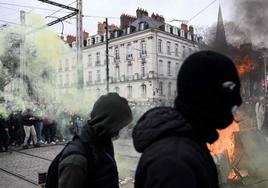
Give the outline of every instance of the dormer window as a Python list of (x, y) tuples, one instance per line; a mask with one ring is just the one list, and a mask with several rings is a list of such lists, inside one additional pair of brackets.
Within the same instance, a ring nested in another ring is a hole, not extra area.
[(139, 25), (139, 30), (141, 30), (141, 31), (145, 29), (145, 23), (144, 22), (140, 22)]
[(185, 34), (184, 30), (181, 29), (180, 31), (180, 35), (181, 37), (185, 37)]
[(173, 34), (178, 35), (178, 28), (174, 27), (173, 28)]
[(165, 27), (165, 31), (170, 33), (170, 25), (166, 24)]
[(130, 34), (131, 32), (131, 28), (129, 26), (127, 29), (127, 34)]
[(91, 45), (91, 41), (89, 37), (87, 40), (87, 44), (90, 45)]
[(99, 37), (97, 35), (95, 38), (95, 43), (99, 43)]
[(192, 40), (192, 38), (190, 32), (187, 33), (187, 38), (188, 40)]

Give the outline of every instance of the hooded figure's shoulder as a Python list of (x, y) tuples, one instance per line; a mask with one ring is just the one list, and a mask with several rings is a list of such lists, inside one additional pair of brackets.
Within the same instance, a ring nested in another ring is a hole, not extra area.
[(133, 130), (133, 141), (135, 148), (138, 152), (142, 152), (148, 147), (161, 140), (171, 138), (183, 137), (187, 137), (191, 134), (192, 128), (190, 125), (178, 111), (170, 107), (158, 107), (151, 109), (144, 114), (142, 116), (137, 123)]

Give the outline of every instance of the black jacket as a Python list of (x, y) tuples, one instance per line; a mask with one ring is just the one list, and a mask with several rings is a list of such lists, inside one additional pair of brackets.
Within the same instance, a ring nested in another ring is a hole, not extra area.
[(206, 146), (206, 142), (200, 140), (198, 135), (194, 132), (190, 124), (184, 119), (180, 113), (171, 108), (165, 107), (158, 107), (160, 108), (155, 108), (145, 113), (138, 122), (133, 131), (133, 139), (134, 145), (137, 151), (142, 153), (135, 176), (135, 188), (218, 188), (218, 180), (216, 167), (212, 158)]
[(30, 113), (25, 113), (23, 117), (23, 125), (26, 126), (32, 126), (33, 125), (34, 126), (37, 120), (35, 116), (34, 116)]
[[(75, 139), (74, 141), (78, 146), (84, 150), (83, 153), (86, 153), (87, 147), (89, 147), (90, 157), (86, 158), (86, 156), (75, 154), (70, 155), (61, 161), (59, 167), (59, 184), (58, 188), (107, 188), (118, 188), (118, 173), (116, 163), (114, 158), (114, 154), (113, 147), (111, 140), (100, 140), (91, 133), (90, 130), (86, 130), (84, 129), (79, 139)], [(72, 145), (68, 145), (65, 149), (66, 153), (69, 149), (73, 150), (67, 147), (75, 147)], [(62, 154), (65, 155), (65, 153)]]

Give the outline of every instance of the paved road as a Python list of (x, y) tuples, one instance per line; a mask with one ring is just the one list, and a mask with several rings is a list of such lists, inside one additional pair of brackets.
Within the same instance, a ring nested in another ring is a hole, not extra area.
[[(38, 187), (32, 183), (37, 184), (38, 178), (38, 172), (46, 172), (51, 162), (57, 154), (61, 151), (64, 146), (62, 145), (54, 145), (46, 147), (34, 148), (25, 150), (21, 150), (16, 149), (12, 152), (0, 153), (0, 188), (33, 188)], [(132, 164), (132, 170), (136, 162), (132, 163), (128, 162), (134, 156), (126, 156), (124, 157), (117, 157), (118, 161), (118, 165), (120, 169), (122, 169), (121, 173), (119, 172), (122, 178), (120, 179), (124, 179), (129, 176), (133, 176), (133, 173), (130, 173), (129, 167), (126, 163)], [(123, 188), (128, 188), (133, 187), (132, 180), (127, 178), (126, 181), (122, 181), (123, 185), (120, 186)], [(29, 182), (23, 180), (23, 178), (29, 181)], [(121, 147), (118, 148), (121, 149)]]
[[(21, 150), (7, 153), (0, 153), (0, 188), (37, 188), (33, 183), (37, 183), (38, 176), (38, 172), (46, 172), (51, 162), (54, 158), (61, 150), (65, 146), (61, 145), (52, 145), (54, 146), (35, 148), (25, 150)], [(134, 175), (134, 174), (139, 157), (139, 154), (135, 152), (131, 140), (120, 140), (115, 142), (115, 151), (118, 155), (116, 157), (118, 164), (120, 178), (122, 183), (121, 188), (133, 188), (133, 179), (131, 179)], [(257, 182), (255, 181), (247, 184), (253, 184), (249, 186), (245, 186), (236, 184), (230, 184), (220, 187), (223, 188), (267, 188), (268, 186), (268, 181), (260, 183), (255, 184)], [(1, 168), (5, 170), (16, 175), (9, 174), (1, 170)], [(30, 181), (28, 182), (20, 178), (25, 178)]]

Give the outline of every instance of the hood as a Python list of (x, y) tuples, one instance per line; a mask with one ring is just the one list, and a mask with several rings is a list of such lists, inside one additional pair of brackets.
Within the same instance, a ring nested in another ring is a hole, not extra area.
[(106, 95), (104, 95), (100, 97), (94, 105), (91, 114), (91, 118), (88, 123), (88, 124), (91, 128), (93, 133), (98, 136), (101, 137), (106, 138), (110, 138), (118, 134), (118, 132), (132, 121), (132, 115), (131, 110), (126, 99), (121, 97), (116, 93), (109, 93)]
[(158, 107), (150, 110), (145, 113), (139, 120), (133, 130), (133, 141), (135, 149), (139, 152), (143, 152), (147, 147), (157, 140), (168, 135), (187, 135), (192, 132), (192, 128), (181, 115), (179, 112), (170, 107)]

